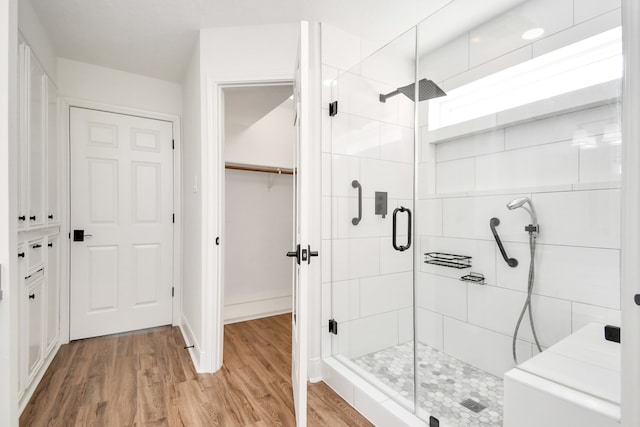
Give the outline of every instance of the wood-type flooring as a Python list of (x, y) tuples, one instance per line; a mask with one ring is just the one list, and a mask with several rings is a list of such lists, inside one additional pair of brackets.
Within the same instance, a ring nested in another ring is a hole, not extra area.
[[(259, 427), (295, 426), (291, 380), (291, 316), (287, 314), (225, 326), (224, 367), (214, 374), (196, 374), (179, 328), (169, 326), (129, 333), (76, 341), (62, 346), (25, 409), (20, 419), (20, 426), (178, 426), (197, 427), (220, 426), (230, 427), (251, 426)], [(321, 382), (308, 386), (308, 426), (368, 426), (372, 425), (325, 384)]]

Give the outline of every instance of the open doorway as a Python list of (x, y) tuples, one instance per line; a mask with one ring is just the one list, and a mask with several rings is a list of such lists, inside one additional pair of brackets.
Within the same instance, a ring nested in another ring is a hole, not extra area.
[(284, 256), (293, 243), (293, 158), (295, 135), (293, 123), (293, 88), (291, 83), (223, 87), (224, 103), (224, 158), (225, 162), (224, 197), (225, 204), (224, 213), (224, 320), (225, 324), (255, 319), (290, 312), (292, 303), (292, 284), (291, 261)]

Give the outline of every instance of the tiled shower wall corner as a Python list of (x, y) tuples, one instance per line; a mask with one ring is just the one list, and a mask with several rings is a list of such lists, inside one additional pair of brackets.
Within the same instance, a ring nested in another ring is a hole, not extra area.
[[(500, 376), (513, 366), (511, 355), (511, 337), (526, 294), (530, 253), (525, 225), (530, 222), (529, 215), (521, 209), (509, 212), (505, 205), (515, 197), (529, 196), (536, 206), (540, 228), (536, 253), (536, 278), (533, 302), (534, 322), (542, 347), (548, 347), (591, 321), (620, 324), (620, 284), (619, 275), (620, 241), (620, 107), (613, 92), (608, 103), (539, 119), (534, 117), (525, 122), (456, 138), (435, 144), (426, 127), (421, 128), (421, 149), (417, 224), (421, 253), (436, 251), (472, 256), (472, 271), (485, 275), (487, 286), (462, 283), (460, 270), (424, 264), (417, 268), (417, 335), (419, 340), (458, 359)], [(479, 51), (471, 40), (491, 31), (491, 25), (499, 25), (503, 18), (487, 23), (421, 59), (421, 65), (447, 90), (620, 25), (619, 1), (597, 2), (563, 0), (552, 4), (555, 11), (545, 28), (554, 28), (556, 32), (538, 41), (524, 45), (499, 44), (490, 52)], [(526, 316), (517, 342), (518, 360), (523, 361), (537, 352)], [(517, 268), (508, 267), (499, 253), (489, 227), (491, 217), (500, 218), (499, 232), (509, 256), (519, 260)], [(542, 0), (524, 3), (527, 13), (541, 13), (549, 2)], [(520, 8), (506, 14), (517, 14)]]

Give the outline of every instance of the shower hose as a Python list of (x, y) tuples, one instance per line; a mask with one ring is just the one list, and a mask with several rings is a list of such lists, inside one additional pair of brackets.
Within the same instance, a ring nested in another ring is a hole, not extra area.
[(535, 254), (536, 238), (531, 231), (529, 234), (530, 262), (529, 270), (528, 281), (527, 297), (517, 322), (513, 336), (512, 347), (513, 359), (516, 365), (518, 364), (516, 351), (516, 347), (518, 332), (526, 311), (528, 309), (531, 328), (534, 340), (537, 347), (538, 351), (542, 352), (535, 329), (531, 305), (535, 270)]

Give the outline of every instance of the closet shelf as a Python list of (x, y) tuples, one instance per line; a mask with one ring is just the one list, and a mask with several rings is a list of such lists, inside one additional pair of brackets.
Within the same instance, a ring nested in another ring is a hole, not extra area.
[(458, 269), (471, 268), (471, 261), (472, 257), (468, 256), (452, 254), (437, 252), (430, 252), (425, 254), (425, 263), (435, 265)]

